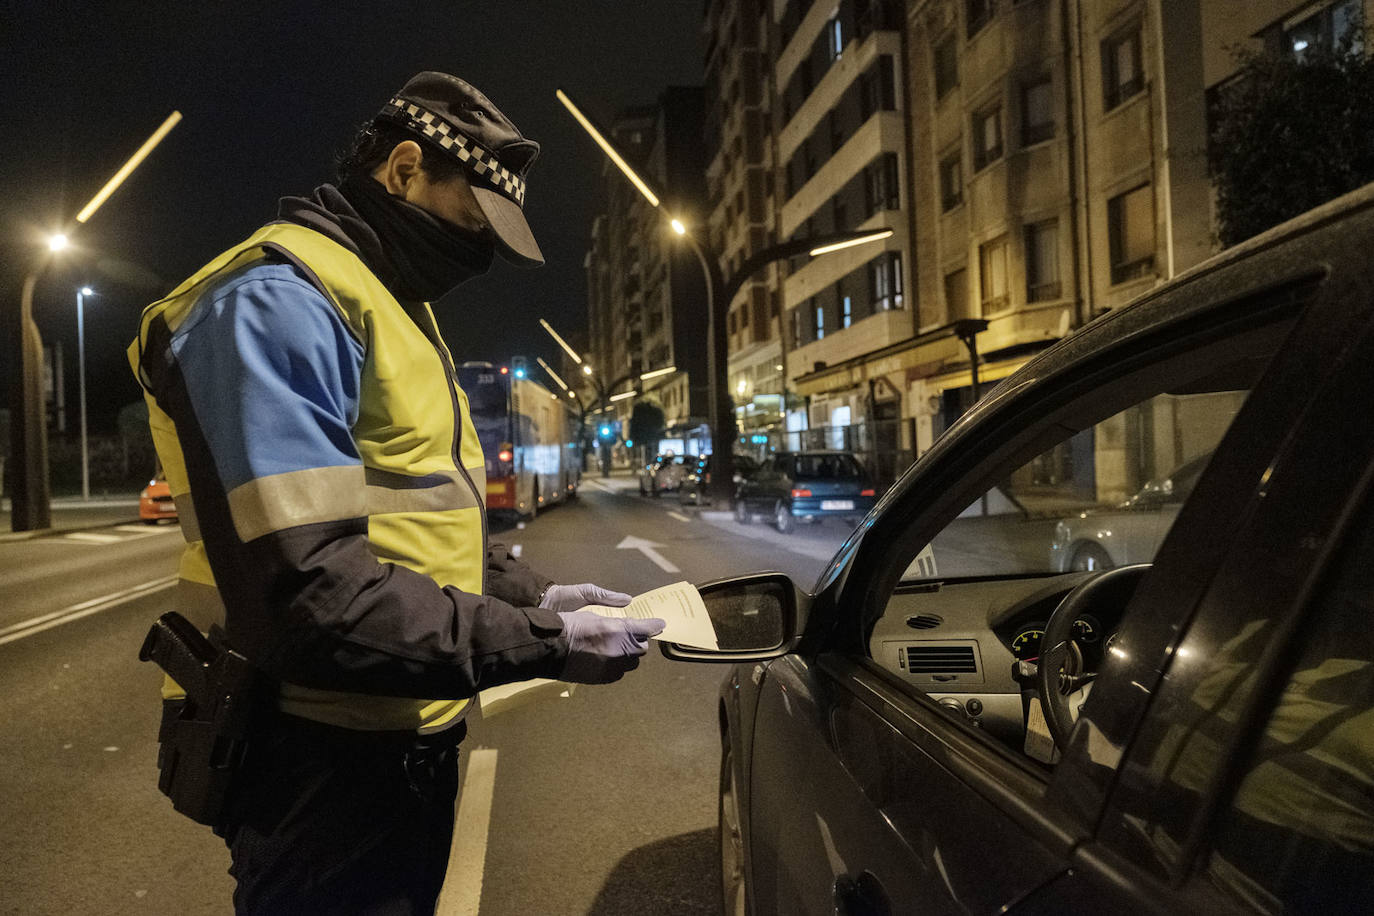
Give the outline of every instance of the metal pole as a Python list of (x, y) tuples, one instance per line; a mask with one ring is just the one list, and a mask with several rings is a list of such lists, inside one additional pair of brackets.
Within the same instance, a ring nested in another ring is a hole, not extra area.
[(84, 502), (90, 500), (86, 391), (84, 347), (84, 288), (77, 291), (78, 344), (79, 366), (79, 386), (80, 432), (82, 464), (82, 496)]
[[(728, 506), (733, 496), (733, 453), (735, 434), (734, 407), (728, 385), (728, 337), (724, 312), (730, 300), (716, 294), (721, 287), (713, 260), (709, 259), (701, 243), (690, 234), (683, 234), (703, 269), (708, 321), (708, 398), (710, 405), (713, 462), (716, 469), (708, 489), (716, 506)], [(739, 288), (739, 283), (733, 283), (731, 293)]]
[(14, 531), (38, 530), (51, 527), (51, 516), (47, 453), (46, 424), (42, 385), (43, 355), (42, 340), (31, 314), (35, 287), (48, 262), (44, 258), (28, 273), (23, 283), (15, 342), (19, 357), (14, 363), (16, 376), (10, 385), (11, 425), (11, 497), (12, 501), (11, 526)]

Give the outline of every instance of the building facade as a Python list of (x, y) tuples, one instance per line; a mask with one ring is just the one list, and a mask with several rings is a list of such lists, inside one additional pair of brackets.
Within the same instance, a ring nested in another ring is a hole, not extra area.
[[(914, 336), (919, 318), (913, 296), (908, 184), (909, 110), (905, 84), (901, 5), (880, 0), (845, 0), (827, 5), (809, 0), (774, 0), (772, 7), (776, 52), (773, 63), (776, 176), (780, 202), (777, 231), (780, 240), (821, 237), (832, 233), (892, 229), (894, 235), (880, 243), (857, 246), (793, 263), (782, 285), (783, 360), (788, 390), (805, 403), (804, 411), (790, 413), (788, 447), (840, 447), (865, 451), (874, 463), (892, 465), (883, 476), (910, 460), (912, 441), (901, 419), (901, 391), (872, 364), (871, 355)], [(853, 371), (831, 372), (835, 366), (849, 366)]]
[[(624, 440), (634, 402), (649, 398), (663, 408), (669, 435), (696, 440), (707, 416), (705, 279), (693, 252), (678, 240), (664, 221), (664, 210), (654, 209), (609, 160), (602, 168), (603, 210), (594, 221), (585, 265), (588, 290), (591, 376), (580, 375), (584, 400), (595, 405), (597, 427), (617, 424)], [(669, 87), (655, 105), (625, 110), (609, 128), (611, 142), (662, 195), (666, 212), (698, 215), (703, 212), (705, 162), (701, 142), (703, 93), (701, 87)], [(617, 460), (630, 460), (622, 451), (616, 451)]]
[[(772, 130), (773, 90), (768, 2), (764, 0), (712, 0), (706, 5), (704, 27), (706, 92), (705, 141), (708, 158), (706, 178), (708, 207), (706, 236), (725, 282), (735, 277), (747, 259), (777, 242), (777, 206)], [(783, 411), (782, 351), (779, 330), (781, 267), (772, 263), (751, 274), (727, 306), (728, 384), (736, 406), (737, 425), (746, 451), (752, 439), (764, 439), (782, 429)]]

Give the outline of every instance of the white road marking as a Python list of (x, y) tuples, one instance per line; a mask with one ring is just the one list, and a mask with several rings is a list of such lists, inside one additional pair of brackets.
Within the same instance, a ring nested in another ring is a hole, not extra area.
[(449, 861), (444, 883), (435, 910), (435, 916), (478, 916), (479, 912), (494, 787), (494, 779), (498, 753), (497, 749), (475, 749), (468, 754), (458, 805)]
[(73, 532), (62, 536), (62, 540), (74, 541), (86, 543), (96, 543), (100, 544), (115, 543), (127, 539), (118, 535), (108, 534), (103, 534), (92, 532)]
[(93, 599), (16, 624), (0, 628), (0, 646), (114, 607), (129, 601), (149, 595), (175, 585), (178, 576), (172, 575)]
[(691, 522), (690, 518), (674, 511), (670, 511), (666, 513), (670, 517), (682, 522)]
[[(147, 525), (141, 524), (127, 524), (114, 526), (114, 530), (124, 532), (141, 537), (151, 536), (175, 533), (179, 533), (179, 526), (175, 525), (167, 526)], [(133, 538), (125, 538), (128, 540)]]
[(679, 573), (680, 569), (660, 554), (655, 548), (664, 546), (655, 542), (631, 536), (627, 536), (618, 544), (616, 549), (633, 549), (640, 550), (645, 556), (666, 572), (673, 573)]

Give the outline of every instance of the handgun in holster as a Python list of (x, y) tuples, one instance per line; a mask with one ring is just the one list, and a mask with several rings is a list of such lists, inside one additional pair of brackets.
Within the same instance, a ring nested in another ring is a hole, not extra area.
[(212, 641), (177, 612), (167, 612), (153, 624), (139, 652), (140, 661), (153, 661), (185, 691), (185, 698), (165, 700), (159, 734), (159, 789), (172, 800), (175, 809), (199, 823), (209, 825), (222, 835), (225, 810), (234, 775), (243, 759), (253, 719), (264, 697), (265, 678), (248, 660), (219, 640)]

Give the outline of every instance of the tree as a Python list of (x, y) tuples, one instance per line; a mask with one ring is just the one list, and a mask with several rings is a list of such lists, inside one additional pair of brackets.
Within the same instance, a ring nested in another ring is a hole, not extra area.
[(122, 406), (117, 415), (117, 426), (121, 438), (122, 452), (122, 473), (126, 478), (130, 472), (130, 455), (131, 449), (137, 453), (145, 453), (152, 450), (152, 442), (149, 424), (149, 409), (144, 398)]
[(646, 449), (656, 444), (662, 437), (665, 430), (666, 420), (663, 408), (656, 402), (646, 399), (640, 399), (634, 404), (629, 423), (629, 434), (627, 438)]
[(1209, 165), (1216, 189), (1219, 235), (1222, 246), (1230, 246), (1374, 180), (1374, 62), (1362, 53), (1356, 32), (1333, 47), (1313, 44), (1300, 57), (1286, 52), (1240, 53), (1241, 68), (1236, 77), (1216, 90), (1212, 102), (1212, 127), (1209, 138)]

